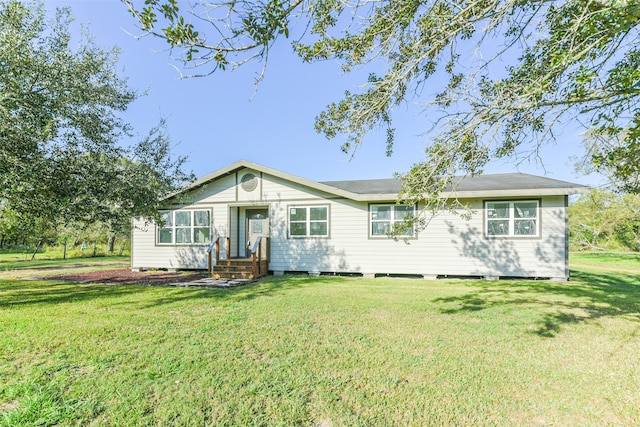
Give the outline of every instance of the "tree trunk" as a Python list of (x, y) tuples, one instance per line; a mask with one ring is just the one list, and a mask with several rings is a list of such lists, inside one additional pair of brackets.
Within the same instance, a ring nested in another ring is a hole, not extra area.
[(114, 251), (115, 244), (116, 238), (115, 240), (115, 235), (111, 235), (108, 237), (107, 248), (107, 252), (112, 254)]
[(41, 246), (42, 244), (42, 240), (40, 240), (35, 249), (35, 250), (32, 255), (31, 260), (32, 261), (33, 261), (37, 252)]

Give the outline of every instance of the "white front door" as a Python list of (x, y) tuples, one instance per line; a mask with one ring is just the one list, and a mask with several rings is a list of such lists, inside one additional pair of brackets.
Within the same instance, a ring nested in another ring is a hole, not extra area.
[[(247, 219), (247, 248), (246, 255), (247, 257), (251, 256), (251, 251), (258, 237), (269, 237), (269, 226), (268, 209), (247, 209), (246, 213)], [(264, 252), (267, 244), (263, 241), (261, 245)]]

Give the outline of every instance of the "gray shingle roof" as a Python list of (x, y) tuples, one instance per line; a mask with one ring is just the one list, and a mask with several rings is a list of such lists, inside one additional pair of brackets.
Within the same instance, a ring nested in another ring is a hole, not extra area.
[(380, 194), (397, 193), (402, 189), (402, 185), (400, 181), (396, 179), (371, 179), (367, 180), (358, 180), (336, 181), (325, 181), (320, 183), (333, 187), (359, 194)]
[[(470, 192), (520, 190), (555, 189), (574, 189), (582, 186), (572, 183), (545, 177), (521, 173), (507, 173), (503, 174), (489, 174), (470, 177), (455, 177), (452, 187), (447, 191), (464, 192)], [(358, 194), (385, 194), (398, 193), (402, 188), (400, 180), (395, 179), (374, 179), (370, 180), (325, 181), (321, 183), (326, 185)]]
[[(590, 187), (549, 178), (519, 173), (509, 173), (507, 174), (481, 175), (474, 177), (457, 178), (454, 182), (453, 188), (449, 189), (442, 194), (443, 197), (463, 198), (514, 197), (528, 197), (558, 195), (564, 195), (587, 192)], [(358, 201), (391, 201), (396, 199), (401, 188), (401, 182), (396, 179), (385, 179), (351, 180), (318, 182), (300, 177), (244, 160), (240, 160), (203, 177), (166, 197), (168, 199), (181, 193), (204, 185), (221, 177), (246, 169), (257, 171), (330, 194)]]

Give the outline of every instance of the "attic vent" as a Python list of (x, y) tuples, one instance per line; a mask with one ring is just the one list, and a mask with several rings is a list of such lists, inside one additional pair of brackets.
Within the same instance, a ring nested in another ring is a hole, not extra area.
[(258, 184), (258, 180), (257, 178), (254, 174), (250, 173), (246, 173), (241, 179), (241, 186), (245, 191), (250, 192), (256, 189), (256, 188)]

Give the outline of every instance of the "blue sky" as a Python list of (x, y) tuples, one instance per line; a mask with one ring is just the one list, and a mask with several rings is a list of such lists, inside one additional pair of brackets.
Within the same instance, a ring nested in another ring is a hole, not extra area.
[[(404, 172), (423, 158), (423, 151), (429, 136), (423, 134), (432, 124), (417, 105), (409, 103), (398, 107), (394, 113), (394, 122), (397, 132), (393, 157), (385, 156), (385, 132), (371, 133), (352, 159), (339, 149), (343, 139), (328, 140), (313, 129), (314, 118), (329, 103), (340, 99), (345, 90), (356, 91), (364, 75), (345, 75), (337, 62), (304, 64), (293, 54), (286, 40), (271, 52), (266, 75), (255, 92), (254, 80), (260, 68), (257, 64), (203, 78), (179, 79), (164, 42), (147, 37), (139, 40), (126, 32), (137, 34), (134, 20), (120, 0), (45, 0), (45, 7), (49, 10), (68, 5), (76, 19), (76, 30), (82, 23), (100, 47), (118, 46), (122, 50), (117, 68), (121, 77), (127, 78), (131, 87), (146, 94), (135, 101), (123, 115), (141, 137), (164, 116), (168, 118), (169, 133), (175, 146), (174, 151), (190, 158), (187, 167), (199, 177), (241, 159), (248, 160), (313, 180), (367, 179), (391, 177), (396, 172)], [(598, 176), (581, 176), (574, 171), (572, 156), (580, 153), (580, 136), (575, 130), (568, 130), (558, 136), (557, 144), (547, 146), (542, 153), (543, 165), (533, 162), (518, 165), (506, 162), (491, 163), (484, 173), (496, 173), (520, 171), (588, 185), (599, 185), (603, 180)]]

